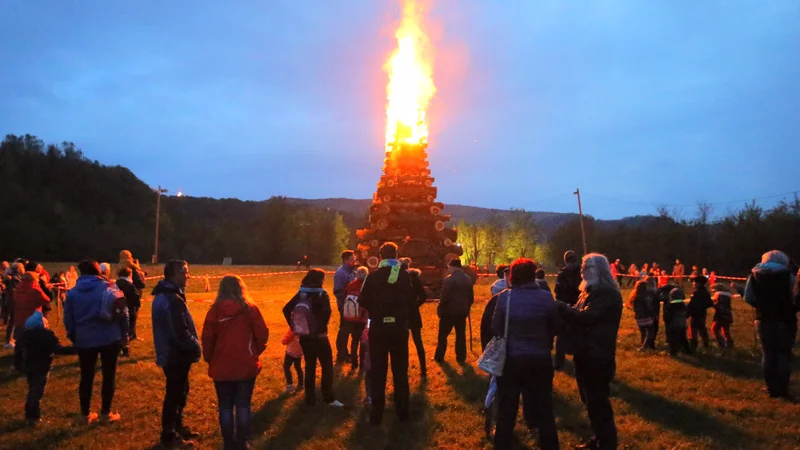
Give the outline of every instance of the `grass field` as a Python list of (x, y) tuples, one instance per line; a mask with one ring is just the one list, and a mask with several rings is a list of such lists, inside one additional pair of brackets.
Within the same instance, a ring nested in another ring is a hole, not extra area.
[[(359, 379), (347, 370), (336, 369), (334, 393), (348, 407), (336, 410), (325, 406), (305, 407), (301, 395), (281, 397), (284, 383), (281, 365), (285, 348), (279, 342), (287, 327), (279, 310), (298, 288), (300, 275), (245, 277), (252, 296), (260, 308), (272, 335), (261, 359), (264, 368), (257, 381), (253, 398), (254, 448), (288, 449), (305, 448), (424, 449), (428, 448), (477, 449), (493, 447), (483, 432), (482, 404), (487, 384), (486, 376), (474, 366), (480, 350), (478, 323), (489, 294), (486, 279), (475, 289), (478, 299), (472, 309), (474, 351), (467, 357), (471, 364), (463, 367), (455, 363), (451, 345), (443, 365), (429, 362), (427, 383), (421, 385), (417, 359), (411, 344), (410, 368), (412, 400), (412, 422), (397, 422), (390, 398), (383, 425), (377, 428), (366, 423), (367, 409), (360, 404), (364, 392)], [(737, 297), (733, 332), (738, 348), (727, 352), (714, 348), (695, 357), (671, 358), (664, 354), (663, 327), (658, 340), (660, 352), (649, 354), (637, 353), (638, 333), (631, 311), (625, 310), (619, 336), (616, 379), (611, 387), (621, 448), (665, 449), (684, 448), (800, 448), (800, 406), (769, 399), (762, 391), (758, 352), (753, 350), (752, 311)], [(0, 449), (150, 448), (158, 442), (164, 375), (154, 363), (149, 301), (145, 301), (140, 314), (139, 335), (146, 340), (132, 343), (132, 357), (119, 363), (114, 409), (122, 414), (122, 421), (108, 426), (73, 426), (78, 410), (77, 388), (79, 373), (76, 356), (57, 356), (42, 405), (44, 422), (37, 428), (26, 428), (22, 419), (26, 382), (10, 372), (11, 351), (0, 348)], [(198, 441), (201, 448), (221, 448), (213, 384), (206, 374), (207, 365), (201, 362), (192, 368), (186, 422), (203, 435)], [(568, 448), (590, 435), (586, 413), (578, 398), (569, 363), (566, 372), (555, 375), (556, 418), (562, 448)], [(212, 293), (203, 292), (200, 277), (234, 271), (239, 274), (283, 270), (287, 268), (192, 266), (188, 297), (192, 301), (213, 299), (216, 283), (212, 279)], [(423, 334), (428, 359), (432, 357), (436, 338), (436, 305), (431, 303), (422, 306)], [(516, 430), (520, 448), (536, 448), (520, 419)], [(209, 305), (193, 301), (189, 306), (199, 329)], [(64, 327), (52, 312), (50, 318), (54, 330), (64, 340)], [(99, 410), (100, 377), (98, 373), (93, 400), (93, 411)], [(338, 330), (338, 313), (333, 315), (330, 330)], [(800, 395), (800, 384), (794, 376), (792, 391)], [(332, 276), (327, 276), (326, 287), (331, 290)]]

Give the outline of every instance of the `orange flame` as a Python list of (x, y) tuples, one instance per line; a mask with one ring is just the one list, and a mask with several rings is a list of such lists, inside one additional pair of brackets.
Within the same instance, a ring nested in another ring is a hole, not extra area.
[(414, 0), (404, 0), (402, 21), (395, 35), (398, 42), (398, 47), (384, 66), (389, 75), (389, 82), (387, 88), (387, 115), (386, 142), (387, 150), (391, 150), (394, 143), (404, 142), (414, 144), (427, 143), (428, 131), (426, 112), (429, 102), (436, 90), (432, 77), (432, 62), (428, 38), (421, 28), (422, 20)]

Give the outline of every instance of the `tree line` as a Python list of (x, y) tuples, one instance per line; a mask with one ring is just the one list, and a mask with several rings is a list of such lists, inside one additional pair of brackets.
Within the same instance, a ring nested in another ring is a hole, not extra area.
[[(45, 261), (73, 261), (86, 257), (115, 261), (121, 249), (127, 249), (144, 262), (149, 262), (154, 247), (156, 192), (126, 168), (119, 166), (108, 167), (90, 160), (71, 142), (45, 145), (41, 139), (31, 135), (7, 135), (0, 146), (0, 259), (23, 257)], [(351, 246), (353, 238), (343, 215), (334, 210), (290, 203), (286, 198), (276, 197), (260, 202), (225, 199), (161, 196), (159, 259), (180, 258), (194, 262), (219, 264), (226, 257), (232, 257), (235, 264), (292, 264), (307, 254), (313, 264), (327, 264), (338, 260), (341, 250)]]

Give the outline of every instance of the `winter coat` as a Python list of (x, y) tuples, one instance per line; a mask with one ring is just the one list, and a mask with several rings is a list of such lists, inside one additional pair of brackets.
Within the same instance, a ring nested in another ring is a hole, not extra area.
[(712, 298), (715, 312), (712, 320), (716, 323), (729, 325), (733, 323), (733, 316), (731, 300), (731, 296), (728, 292), (720, 291), (721, 292), (716, 292)]
[(410, 275), (412, 290), (416, 297), (416, 305), (417, 307), (412, 310), (409, 319), (409, 329), (421, 329), (423, 324), (419, 308), (426, 302), (427, 296), (420, 278), (421, 271), (413, 268), (408, 270), (409, 275)]
[(491, 284), (490, 291), (492, 296), (494, 296), (498, 294), (507, 288), (505, 279), (504, 278), (496, 280), (492, 285)]
[(297, 294), (285, 305), (282, 311), (287, 322), (290, 327), (292, 326), (291, 315), (294, 308), (301, 297), (301, 294), (306, 296), (310, 301), (317, 328), (314, 334), (320, 337), (327, 337), (328, 325), (332, 311), (330, 305), (330, 297), (324, 289), (301, 287)]
[(496, 307), (497, 301), (499, 297), (499, 293), (492, 296), (492, 297), (487, 304), (482, 315), (480, 327), (480, 337), (483, 352), (490, 341), (495, 335), (492, 329), (492, 320)]
[(530, 357), (537, 358), (550, 356), (553, 344), (553, 338), (560, 331), (561, 322), (555, 301), (549, 291), (540, 288), (536, 281), (522, 286), (516, 286), (499, 294), (492, 320), (492, 330), (495, 336), (504, 336), (506, 315), (508, 314), (507, 355), (514, 357)]
[(156, 356), (156, 364), (160, 367), (191, 364), (199, 361), (201, 354), (201, 349), (193, 319), (188, 309), (184, 292), (176, 285), (166, 280), (161, 280), (153, 290), (152, 316), (153, 338)]
[(412, 319), (412, 315), (418, 313), (418, 296), (412, 286), (411, 276), (406, 270), (399, 270), (396, 281), (392, 284), (389, 280), (393, 267), (385, 266), (373, 271), (366, 279), (362, 289), (360, 303), (369, 311), (370, 327), (397, 326), (408, 327)]
[(560, 314), (566, 323), (567, 345), (575, 356), (580, 355), (596, 359), (615, 359), (617, 336), (622, 313), (622, 297), (616, 286), (598, 286), (596, 287), (588, 287), (580, 296), (577, 303), (571, 307), (564, 305), (559, 307)]
[(552, 292), (549, 286), (549, 285), (545, 279), (536, 279), (536, 282), (540, 288), (547, 291), (552, 294)]
[(452, 273), (445, 278), (443, 285), (441, 298), (437, 310), (438, 317), (458, 316), (462, 316), (466, 317), (469, 313), (471, 305), (474, 301), (474, 287), (471, 279), (463, 270), (455, 268)]
[(800, 309), (800, 304), (793, 301), (792, 287), (795, 281), (792, 274), (787, 266), (771, 262), (764, 264), (757, 264), (752, 270), (745, 287), (745, 294), (744, 298), (747, 303), (756, 308), (756, 319), (765, 322), (782, 322), (791, 328), (797, 328), (796, 312)]
[(561, 269), (557, 276), (556, 282), (554, 290), (555, 299), (570, 305), (574, 305), (578, 300), (580, 293), (579, 287), (582, 280), (580, 273), (580, 266), (576, 264), (568, 264)]
[(124, 278), (120, 278), (116, 280), (116, 285), (123, 293), (125, 295), (127, 307), (130, 309), (137, 308), (141, 308), (141, 291), (134, 286), (132, 279)]
[(707, 315), (707, 309), (713, 307), (713, 303), (710, 295), (708, 291), (703, 285), (693, 290), (688, 306), (688, 312), (691, 318), (705, 319)]
[(103, 316), (104, 298), (111, 291), (115, 289), (113, 285), (101, 277), (92, 275), (79, 276), (74, 288), (67, 292), (67, 296), (64, 305), (64, 324), (68, 337), (76, 348), (89, 348), (105, 346), (118, 342), (128, 333), (128, 314), (127, 309), (115, 320), (108, 320)]
[(13, 298), (15, 315), (14, 326), (20, 330), (24, 328), (26, 320), (36, 311), (42, 311), (45, 306), (49, 304), (50, 298), (41, 289), (37, 281), (30, 277), (24, 277), (15, 289)]
[(261, 371), (259, 357), (265, 350), (269, 334), (268, 329), (258, 307), (253, 304), (242, 305), (238, 300), (228, 299), (213, 304), (206, 315), (202, 331), (203, 359), (209, 364), (208, 375), (215, 381), (240, 381), (255, 378)]
[(643, 294), (635, 296), (632, 303), (635, 319), (638, 326), (645, 326), (652, 325), (654, 317), (654, 311), (656, 304), (655, 294), (648, 290)]
[(683, 329), (687, 328), (688, 309), (687, 305), (683, 301), (675, 303), (668, 301), (664, 305), (664, 322), (667, 329)]
[(68, 346), (61, 346), (59, 340), (55, 334), (50, 328), (41, 328), (25, 329), (23, 336), (24, 353), (25, 361), (24, 367), (27, 374), (32, 375), (43, 375), (49, 373), (52, 367), (52, 363), (54, 354), (65, 355), (75, 353), (75, 348)]
[(286, 346), (286, 353), (292, 357), (299, 358), (303, 356), (302, 348), (299, 340), (299, 336), (294, 333), (290, 328), (281, 340), (282, 345)]

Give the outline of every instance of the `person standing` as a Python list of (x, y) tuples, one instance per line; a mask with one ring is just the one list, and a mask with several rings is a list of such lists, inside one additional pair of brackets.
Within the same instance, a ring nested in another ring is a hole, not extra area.
[(507, 288), (508, 284), (507, 285), (509, 270), (509, 266), (502, 264), (497, 266), (496, 270), (496, 274), (498, 279), (491, 285), (490, 290), (491, 295), (494, 296), (498, 294)]
[(594, 437), (587, 443), (576, 448), (601, 449), (615, 449), (617, 445), (617, 434), (612, 406), (610, 400), (610, 385), (615, 373), (615, 361), (617, 337), (623, 307), (621, 294), (615, 279), (611, 275), (608, 261), (602, 254), (593, 253), (583, 257), (581, 269), (582, 280), (580, 287), (581, 293), (578, 301), (573, 307), (559, 301), (559, 312), (564, 320), (577, 326), (570, 329), (571, 334), (568, 338), (572, 343), (574, 351), (575, 376), (582, 401), (586, 406)]
[(343, 310), (346, 296), (345, 290), (350, 283), (355, 280), (356, 262), (355, 252), (351, 250), (346, 250), (341, 253), (342, 264), (336, 271), (334, 275), (334, 284), (333, 291), (336, 301), (340, 319), (339, 328), (336, 339), (336, 348), (337, 352), (336, 363), (338, 364), (352, 361), (352, 356), (358, 359), (358, 355), (349, 355), (348, 348), (349, 327), (343, 316)]
[[(135, 328), (138, 311), (141, 305), (140, 293), (133, 284), (131, 270), (127, 267), (122, 266), (118, 272), (118, 277), (115, 283), (116, 287), (124, 294), (126, 303), (129, 313), (129, 324), (128, 341), (134, 339), (135, 331), (131, 331)], [(129, 345), (124, 345), (121, 350), (121, 356), (125, 357), (129, 357)]]
[(797, 312), (800, 305), (800, 294), (796, 289), (793, 297), (792, 286), (796, 283), (789, 267), (789, 258), (784, 252), (773, 250), (763, 254), (760, 263), (754, 266), (746, 282), (744, 300), (756, 309), (756, 320), (762, 351), (762, 368), (765, 381), (770, 397), (792, 400), (789, 391), (792, 363), (792, 351), (797, 335)]
[(141, 299), (142, 293), (146, 286), (144, 278), (144, 274), (137, 260), (133, 258), (131, 252), (123, 249), (120, 253), (120, 270), (125, 267), (130, 271), (130, 275), (127, 275), (130, 288), (126, 294), (126, 299), (129, 300), (128, 305), (130, 320), (129, 334), (130, 340), (139, 340), (136, 330), (137, 321), (139, 310), (141, 306)]
[(108, 303), (109, 299), (121, 299), (124, 295), (101, 276), (99, 264), (93, 260), (83, 260), (78, 267), (80, 274), (75, 287), (67, 293), (64, 309), (64, 324), (68, 338), (77, 350), (80, 366), (79, 394), (82, 423), (91, 423), (98, 419), (98, 415), (89, 411), (98, 356), (101, 360), (102, 378), (100, 421), (105, 423), (118, 421), (121, 414), (110, 411), (115, 390), (116, 372), (120, 348), (127, 343), (128, 314), (123, 300), (121, 304), (122, 312), (113, 315)]
[(639, 351), (645, 351), (649, 349), (655, 349), (655, 330), (653, 326), (654, 321), (659, 320), (654, 317), (654, 308), (656, 304), (655, 294), (650, 290), (645, 282), (638, 280), (635, 286), (629, 297), (629, 305), (634, 311), (635, 319), (640, 331), (641, 338)]
[(714, 306), (714, 312), (712, 330), (714, 336), (720, 348), (733, 348), (734, 342), (730, 333), (730, 326), (733, 322), (733, 315), (730, 290), (723, 283), (712, 285), (712, 299)]
[(437, 345), (434, 356), (434, 360), (439, 363), (443, 362), (447, 347), (447, 338), (455, 327), (455, 350), (457, 362), (461, 364), (466, 361), (466, 325), (471, 306), (474, 301), (474, 289), (472, 279), (462, 270), (460, 259), (455, 258), (449, 262), (449, 274), (443, 282), (442, 295), (437, 310), (439, 318), (439, 325)]
[(43, 312), (48, 306), (50, 302), (50, 298), (46, 293), (41, 290), (39, 283), (39, 273), (35, 272), (26, 272), (22, 277), (21, 282), (15, 287), (13, 298), (15, 315), (14, 322), (14, 335), (16, 343), (14, 350), (14, 366), (17, 371), (24, 372), (24, 347), (22, 339), (24, 335), (25, 323), (30, 316), (35, 312)]
[(681, 263), (679, 259), (676, 258), (672, 273), (674, 281), (672, 282), (677, 286), (682, 286), (684, 274), (685, 274), (685, 266)]
[(400, 258), (401, 267), (409, 273), (411, 281), (412, 289), (416, 299), (416, 307), (411, 313), (409, 321), (409, 329), (417, 352), (420, 369), (420, 375), (423, 380), (427, 378), (425, 349), (422, 341), (421, 330), (423, 325), (421, 314), (419, 308), (427, 301), (427, 296), (420, 278), (422, 271), (410, 267), (412, 262), (411, 258)]
[[(565, 265), (558, 273), (554, 290), (554, 295), (555, 299), (571, 306), (577, 302), (580, 294), (581, 275), (580, 268), (580, 261), (576, 253), (571, 250), (567, 250), (563, 257)], [(556, 344), (554, 362), (554, 367), (557, 372), (563, 370), (567, 349), (566, 342), (561, 342), (563, 338), (559, 337), (556, 340)]]
[[(394, 397), (397, 416), (400, 421), (408, 421), (410, 417), (409, 406), (410, 397), (408, 375), (408, 347), (409, 321), (417, 306), (410, 276), (407, 271), (403, 270), (397, 258), (398, 246), (391, 242), (381, 245), (379, 252), (382, 259), (377, 270), (367, 277), (361, 292), (361, 302), (369, 313), (370, 325), (368, 338), (371, 368), (370, 379), (371, 404), (369, 422), (374, 425), (381, 424), (385, 406), (386, 377), (390, 357), (394, 384)], [(470, 279), (464, 274), (467, 283), (472, 287)]]
[(498, 406), (495, 449), (511, 449), (514, 424), (516, 420), (520, 396), (522, 394), (524, 415), (530, 429), (538, 428), (541, 449), (558, 449), (559, 445), (553, 409), (553, 381), (554, 371), (551, 354), (553, 339), (560, 327), (557, 305), (549, 291), (541, 288), (534, 278), (538, 267), (531, 259), (520, 258), (511, 264), (512, 289), (508, 289), (499, 294), (492, 320), (492, 330), (496, 336), (504, 336), (506, 319), (508, 321), (507, 340), (507, 354), (502, 376), (498, 377), (496, 398)]
[(329, 295), (323, 288), (325, 273), (322, 269), (311, 269), (302, 280), (299, 291), (283, 308), (284, 317), (294, 333), (300, 335), (300, 342), (305, 362), (305, 401), (308, 406), (316, 406), (316, 369), (318, 361), (321, 367), (321, 388), (324, 402), (330, 406), (339, 407), (345, 406), (335, 399), (333, 391), (333, 367), (332, 352), (328, 335), (328, 325), (331, 314)]
[(362, 266), (356, 270), (356, 275), (355, 280), (348, 284), (345, 290), (345, 303), (342, 315), (342, 323), (341, 327), (345, 329), (347, 334), (346, 339), (350, 340), (349, 352), (352, 371), (357, 371), (359, 364), (359, 354), (358, 349), (362, 333), (368, 322), (368, 315), (367, 310), (360, 305), (360, 297), (361, 291), (364, 281), (369, 273), (369, 268)]
[(170, 260), (164, 266), (164, 278), (155, 287), (153, 291), (152, 317), (153, 339), (156, 356), (156, 364), (165, 372), (166, 384), (161, 419), (161, 444), (167, 447), (189, 446), (194, 443), (188, 440), (200, 436), (183, 423), (183, 411), (186, 405), (189, 391), (189, 373), (191, 365), (199, 361), (201, 354), (201, 348), (194, 322), (186, 303), (185, 290), (189, 276), (189, 266), (184, 260)]
[(269, 332), (259, 308), (253, 303), (248, 293), (246, 283), (237, 275), (226, 275), (221, 280), (216, 299), (206, 315), (202, 332), (203, 359), (208, 363), (208, 375), (213, 380), (218, 399), (219, 422), (223, 438), (225, 449), (250, 449), (249, 443), (251, 431), (251, 400), (256, 377), (261, 371), (260, 356), (266, 348)]
[(10, 266), (8, 276), (5, 276), (5, 284), (6, 288), (5, 295), (5, 309), (4, 314), (6, 318), (6, 339), (5, 348), (15, 348), (15, 342), (13, 338), (15, 333), (15, 317), (16, 315), (14, 307), (14, 291), (17, 285), (21, 283), (22, 277), (25, 273), (24, 264), (17, 262)]
[(713, 307), (713, 303), (706, 285), (707, 280), (703, 275), (693, 278), (693, 289), (688, 307), (688, 311), (690, 318), (690, 331), (691, 337), (690, 342), (693, 350), (697, 349), (700, 338), (702, 339), (704, 348), (709, 348), (709, 340), (708, 331), (706, 326), (707, 312), (708, 308)]

